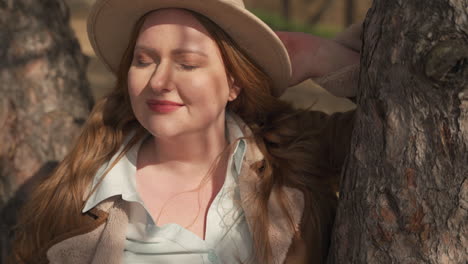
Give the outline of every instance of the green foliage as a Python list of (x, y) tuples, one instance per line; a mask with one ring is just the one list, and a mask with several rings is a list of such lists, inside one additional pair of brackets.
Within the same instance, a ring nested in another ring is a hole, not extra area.
[(274, 30), (279, 31), (284, 31), (303, 32), (326, 38), (332, 38), (343, 29), (337, 27), (322, 25), (315, 25), (313, 26), (295, 22), (296, 21), (286, 21), (281, 15), (263, 10), (255, 9), (249, 10), (256, 15)]

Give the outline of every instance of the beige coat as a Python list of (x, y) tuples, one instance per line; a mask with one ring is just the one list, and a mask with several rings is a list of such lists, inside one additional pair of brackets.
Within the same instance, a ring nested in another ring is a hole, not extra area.
[[(116, 196), (108, 199), (84, 215), (87, 224), (80, 228), (69, 232), (58, 237), (47, 246), (42, 254), (43, 258), (39, 263), (65, 263), (69, 264), (90, 263), (96, 264), (113, 263), (121, 263), (123, 254), (126, 228), (128, 221), (128, 211), (125, 204), (120, 197)], [(310, 201), (317, 201), (317, 195), (302, 192), (295, 188), (284, 187), (284, 191), (291, 205), (293, 220), (296, 230), (300, 232), (300, 237), (294, 236), (294, 233), (286, 228), (288, 224), (283, 212), (276, 201), (278, 195), (273, 191), (268, 204), (270, 221), (268, 228), (268, 234), (275, 263), (322, 263), (328, 249), (328, 240), (333, 222), (335, 208), (325, 202), (321, 207), (329, 213), (329, 217), (320, 220), (325, 246), (319, 250), (316, 246), (317, 238), (310, 234), (311, 230), (311, 222), (314, 216), (308, 209)], [(353, 113), (337, 114), (328, 117), (318, 112), (311, 112), (311, 121), (323, 128), (318, 138), (327, 148), (327, 152), (331, 153), (330, 158), (330, 171), (335, 174), (339, 173), (349, 141), (352, 125)], [(258, 181), (258, 175), (251, 165), (263, 159), (263, 155), (254, 143), (249, 141), (241, 172), (239, 176), (239, 188), (242, 202), (249, 197), (255, 197), (256, 193), (255, 188)], [(248, 225), (252, 227), (252, 219), (256, 212), (256, 202), (243, 202), (242, 205)], [(240, 119), (236, 118), (246, 136), (251, 134)]]

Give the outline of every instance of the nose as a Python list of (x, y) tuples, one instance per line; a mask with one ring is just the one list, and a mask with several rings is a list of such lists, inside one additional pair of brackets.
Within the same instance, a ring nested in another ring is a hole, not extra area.
[(168, 62), (161, 62), (156, 66), (154, 71), (149, 82), (151, 89), (157, 93), (160, 93), (169, 92), (173, 90), (173, 85), (171, 81), (172, 77), (172, 73), (170, 65)]

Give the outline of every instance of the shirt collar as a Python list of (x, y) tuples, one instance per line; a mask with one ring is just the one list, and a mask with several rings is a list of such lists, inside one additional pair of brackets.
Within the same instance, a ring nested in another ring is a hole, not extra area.
[(136, 191), (136, 184), (134, 176), (136, 173), (136, 169), (137, 153), (141, 144), (145, 138), (144, 138), (137, 143), (111, 168), (110, 167), (116, 160), (130, 140), (135, 135), (131, 133), (126, 139), (118, 151), (111, 159), (100, 167), (94, 177), (91, 190), (99, 183), (100, 179), (104, 176), (106, 171), (109, 170), (106, 176), (102, 180), (102, 181), (86, 202), (85, 206), (81, 212), (86, 212), (93, 208), (101, 202), (110, 197), (117, 195), (122, 195), (122, 198), (129, 201), (138, 201), (139, 197)]
[(243, 160), (246, 150), (246, 141), (247, 140), (243, 139), (244, 135), (239, 125), (232, 116), (232, 113), (226, 113), (226, 128), (227, 138), (229, 143), (233, 143), (237, 141), (236, 146), (233, 153), (233, 162), (238, 176), (240, 174)]
[[(135, 176), (136, 172), (137, 156), (140, 146), (146, 137), (143, 138), (138, 142), (111, 168), (110, 167), (116, 160), (130, 140), (135, 135), (132, 133), (127, 137), (119, 150), (110, 160), (100, 167), (94, 177), (91, 190), (98, 184), (99, 180), (103, 177), (105, 172), (110, 168), (110, 170), (96, 189), (86, 202), (85, 206), (82, 211), (84, 213), (95, 207), (101, 202), (113, 196), (120, 195), (125, 201), (142, 202), (137, 192)], [(226, 113), (226, 128), (227, 138), (230, 144), (235, 142), (236, 146), (232, 155), (233, 162), (237, 175), (240, 175), (242, 164), (246, 150), (246, 141), (242, 138), (244, 135), (238, 124), (232, 117), (233, 113)]]

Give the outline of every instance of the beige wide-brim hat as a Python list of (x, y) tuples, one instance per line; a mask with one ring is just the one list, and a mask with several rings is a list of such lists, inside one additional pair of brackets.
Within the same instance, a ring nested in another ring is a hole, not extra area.
[(286, 48), (270, 27), (246, 9), (242, 0), (97, 0), (91, 10), (88, 20), (88, 33), (89, 39), (96, 54), (114, 74), (118, 71), (120, 61), (128, 44), (133, 28), (139, 18), (151, 11), (164, 8), (181, 8), (191, 10), (204, 15), (222, 28), (247, 54), (253, 60), (273, 79), (273, 95), (278, 96), (287, 87), (291, 76), (291, 65)]

